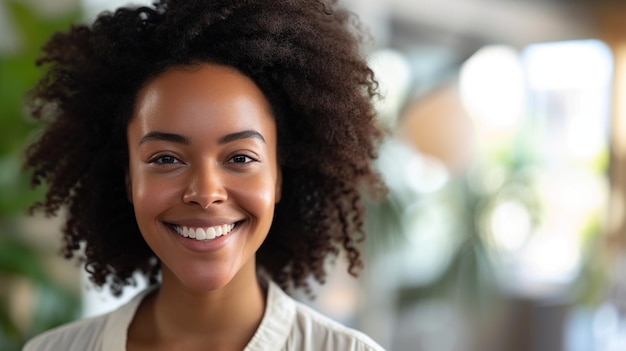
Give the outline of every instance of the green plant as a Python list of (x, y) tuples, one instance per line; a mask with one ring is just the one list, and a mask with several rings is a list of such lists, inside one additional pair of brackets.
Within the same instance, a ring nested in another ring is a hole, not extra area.
[[(77, 317), (79, 309), (79, 299), (77, 294), (51, 278), (42, 259), (41, 249), (28, 240), (20, 223), (24, 221), (24, 216), (29, 205), (42, 197), (43, 189), (32, 190), (29, 185), (29, 176), (22, 172), (23, 148), (27, 141), (37, 130), (38, 126), (28, 120), (23, 104), (24, 95), (34, 85), (41, 73), (35, 64), (41, 45), (54, 32), (67, 27), (81, 17), (78, 8), (60, 16), (48, 17), (38, 13), (31, 7), (18, 1), (1, 1), (0, 5), (7, 13), (12, 30), (17, 36), (17, 45), (14, 50), (0, 53), (0, 159), (0, 298), (0, 350), (19, 350), (26, 340), (36, 334)], [(27, 285), (34, 296), (28, 323), (24, 324), (17, 320), (10, 304), (10, 298), (17, 284)]]

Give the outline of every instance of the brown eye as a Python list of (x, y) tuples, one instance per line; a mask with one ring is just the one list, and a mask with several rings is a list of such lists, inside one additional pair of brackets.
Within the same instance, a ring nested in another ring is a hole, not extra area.
[(161, 165), (168, 164), (173, 164), (181, 162), (175, 157), (167, 155), (163, 155), (165, 156), (159, 156), (154, 158), (150, 160), (150, 163), (153, 163)]
[(253, 159), (245, 155), (237, 155), (233, 157), (232, 157), (229, 162), (234, 163), (248, 163), (254, 161)]

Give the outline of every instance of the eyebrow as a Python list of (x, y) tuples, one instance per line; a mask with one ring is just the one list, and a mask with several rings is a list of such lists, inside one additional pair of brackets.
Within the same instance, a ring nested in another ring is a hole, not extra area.
[[(186, 137), (178, 134), (161, 132), (156, 131), (154, 132), (150, 132), (143, 136), (139, 143), (140, 145), (150, 141), (165, 141), (172, 142), (185, 145), (190, 145), (191, 141)], [(225, 144), (237, 140), (245, 139), (250, 138), (254, 138), (259, 140), (265, 143), (264, 137), (258, 132), (254, 130), (246, 130), (239, 132), (232, 133), (224, 136), (218, 140), (218, 144)]]
[(154, 132), (150, 132), (144, 136), (142, 138), (139, 143), (140, 145), (150, 141), (167, 141), (181, 144), (185, 145), (189, 145), (191, 143), (188, 138), (178, 134), (160, 132), (156, 131)]
[(263, 136), (258, 132), (254, 130), (244, 130), (244, 131), (228, 134), (219, 139), (218, 143), (223, 144), (231, 142), (237, 140), (251, 138), (255, 138), (263, 142), (264, 143), (266, 142)]

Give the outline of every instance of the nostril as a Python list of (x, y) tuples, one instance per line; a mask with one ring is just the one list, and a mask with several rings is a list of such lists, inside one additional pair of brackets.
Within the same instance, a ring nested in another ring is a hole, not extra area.
[(205, 208), (213, 204), (220, 204), (225, 202), (228, 197), (226, 191), (220, 192), (211, 192), (213, 193), (192, 191), (186, 192), (183, 196), (183, 202), (187, 204), (196, 205)]
[(187, 186), (183, 195), (184, 203), (195, 204), (205, 208), (212, 204), (218, 204), (222, 203), (228, 198), (228, 194), (224, 186), (224, 175), (220, 173), (220, 169), (215, 167), (210, 161), (201, 165), (197, 164), (190, 170)]

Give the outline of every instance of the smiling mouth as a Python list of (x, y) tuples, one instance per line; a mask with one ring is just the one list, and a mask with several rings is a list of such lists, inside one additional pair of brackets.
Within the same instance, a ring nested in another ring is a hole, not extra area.
[(171, 225), (175, 232), (184, 237), (192, 239), (199, 241), (203, 241), (212, 240), (219, 237), (229, 234), (233, 230), (237, 223), (233, 223), (231, 224), (227, 224), (210, 227), (191, 227), (175, 225)]

